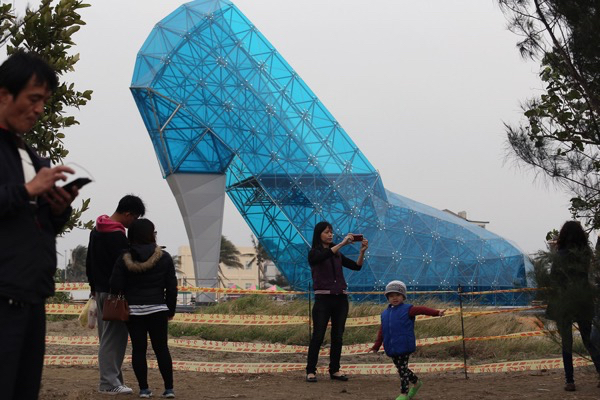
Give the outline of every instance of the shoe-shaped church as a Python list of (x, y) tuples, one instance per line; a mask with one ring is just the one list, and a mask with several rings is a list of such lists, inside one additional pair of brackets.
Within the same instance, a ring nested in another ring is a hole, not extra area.
[[(303, 80), (259, 31), (230, 0), (197, 0), (183, 5), (157, 23), (138, 53), (131, 90), (154, 146), (159, 163), (181, 210), (189, 237), (198, 286), (216, 286), (225, 193), (229, 197), (279, 269), (296, 290), (306, 290), (312, 279), (307, 259), (315, 223), (325, 220), (333, 224), (337, 242), (348, 232), (363, 233), (371, 242), (362, 271), (344, 271), (351, 291), (371, 291), (392, 280), (403, 280), (411, 290), (454, 290), (459, 283), (467, 290), (508, 289), (525, 286), (527, 258), (517, 247), (501, 237), (465, 220), (394, 193), (387, 189), (378, 172)], [(344, 253), (355, 260), (359, 245), (344, 247)]]

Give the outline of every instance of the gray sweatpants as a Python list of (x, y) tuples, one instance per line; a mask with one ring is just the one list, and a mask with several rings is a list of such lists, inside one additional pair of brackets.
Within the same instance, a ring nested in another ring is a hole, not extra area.
[(128, 335), (128, 331), (125, 323), (118, 321), (102, 321), (104, 299), (108, 297), (109, 293), (101, 292), (96, 292), (97, 310), (97, 320), (99, 343), (98, 360), (100, 376), (99, 390), (109, 389), (124, 384), (122, 373), (121, 369), (127, 345)]

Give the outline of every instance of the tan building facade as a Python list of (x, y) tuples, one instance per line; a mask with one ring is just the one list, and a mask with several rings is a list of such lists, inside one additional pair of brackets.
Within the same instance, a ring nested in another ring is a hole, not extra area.
[(178, 254), (174, 257), (176, 268), (178, 283), (181, 286), (191, 286), (196, 287), (203, 286), (196, 283), (195, 276), (194, 267), (191, 252), (190, 246), (180, 246), (178, 249)]
[[(221, 263), (219, 267), (218, 277), (219, 287), (224, 288), (233, 286), (242, 289), (251, 289), (258, 288), (259, 274), (257, 263), (253, 260), (255, 257), (255, 249), (252, 247), (237, 247), (241, 254), (239, 258), (243, 266), (242, 268), (228, 267)], [(207, 285), (195, 278), (194, 264), (192, 258), (190, 246), (180, 246), (178, 249), (177, 264), (179, 285), (203, 287)], [(274, 278), (278, 272), (275, 266), (271, 261), (267, 261), (266, 266), (266, 280)], [(261, 289), (264, 289), (266, 284), (262, 283)]]

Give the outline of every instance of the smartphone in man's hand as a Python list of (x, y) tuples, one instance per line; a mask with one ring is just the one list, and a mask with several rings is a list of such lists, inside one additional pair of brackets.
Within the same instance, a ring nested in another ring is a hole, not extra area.
[(84, 178), (78, 178), (68, 183), (61, 187), (69, 193), (71, 193), (71, 191), (73, 187), (77, 187), (79, 189), (87, 184), (91, 182), (91, 179), (83, 177)]
[(363, 234), (353, 234), (353, 242), (362, 242), (363, 240)]

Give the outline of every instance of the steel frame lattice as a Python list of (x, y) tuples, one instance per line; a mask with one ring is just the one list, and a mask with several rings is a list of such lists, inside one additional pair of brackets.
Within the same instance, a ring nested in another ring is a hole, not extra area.
[[(338, 241), (348, 232), (361, 232), (371, 241), (365, 264), (360, 272), (347, 271), (346, 276), (351, 291), (372, 290), (393, 279), (404, 280), (412, 290), (454, 289), (460, 283), (467, 289), (503, 289), (524, 286), (526, 258), (522, 252), (503, 238), (461, 219), (386, 190), (378, 173), (312, 91), (250, 21), (229, 0), (197, 0), (181, 6), (155, 26), (138, 54), (131, 90), (153, 143), (163, 175), (215, 173), (226, 174), (226, 192), (280, 270), (295, 289), (306, 289), (311, 278), (306, 260), (314, 225), (323, 219), (332, 222)], [(358, 245), (343, 249), (347, 257), (357, 257)]]

